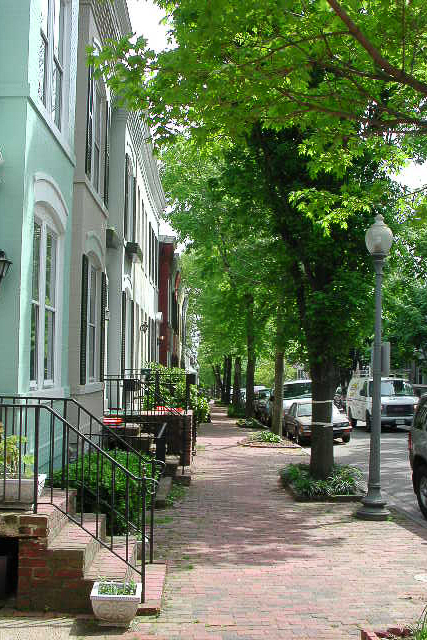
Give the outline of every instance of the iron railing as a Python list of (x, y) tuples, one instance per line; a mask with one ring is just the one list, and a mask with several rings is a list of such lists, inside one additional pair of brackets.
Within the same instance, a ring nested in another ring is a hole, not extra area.
[[(2, 396), (0, 401), (0, 499), (8, 503), (8, 499), (21, 501), (24, 495), (28, 472), (32, 470), (32, 488), (30, 500), (33, 512), (37, 513), (39, 505), (51, 504), (105, 547), (141, 576), (144, 599), (145, 588), (146, 543), (149, 542), (149, 559), (153, 563), (154, 549), (154, 505), (160, 467), (165, 465), (153, 457), (147, 461), (112, 429), (107, 428), (109, 436), (123, 447), (122, 451), (117, 447), (109, 452), (101, 448), (102, 440), (97, 444), (93, 438), (102, 438), (105, 426), (75, 401), (71, 399), (23, 398)], [(90, 418), (88, 435), (71, 423), (52, 406), (56, 402), (61, 403), (65, 414), (69, 403), (75, 403), (80, 416), (85, 412)], [(85, 508), (88, 504), (95, 515), (95, 533), (85, 525)], [(77, 488), (80, 508), (79, 516), (70, 506), (69, 493)], [(61, 508), (54, 499), (54, 489), (58, 485), (65, 493), (65, 507)], [(114, 536), (118, 531), (124, 534), (125, 552), (118, 553)], [(141, 559), (139, 567), (135, 554), (131, 552), (132, 543), (141, 540)], [(39, 472), (46, 473), (46, 487), (39, 497)], [(103, 539), (101, 521), (103, 513), (107, 519), (108, 535)], [(96, 421), (102, 429), (98, 434), (91, 428)], [(147, 535), (147, 497), (150, 503), (148, 515), (149, 535)], [(11, 495), (11, 475), (14, 476), (14, 489)], [(130, 510), (131, 499), (135, 508)]]

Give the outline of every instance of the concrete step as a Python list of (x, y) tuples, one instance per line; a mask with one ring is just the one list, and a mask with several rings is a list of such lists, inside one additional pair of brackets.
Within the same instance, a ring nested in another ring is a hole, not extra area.
[(159, 487), (156, 494), (155, 505), (156, 508), (164, 508), (167, 506), (166, 499), (169, 494), (171, 490), (173, 481), (172, 477), (168, 477), (162, 476), (159, 483)]
[(163, 475), (166, 476), (174, 478), (176, 476), (178, 467), (180, 462), (180, 460), (179, 456), (169, 455), (167, 455), (166, 458), (165, 463), (165, 467)]
[[(93, 561), (101, 546), (96, 538), (105, 539), (106, 531), (106, 516), (103, 514), (92, 514), (84, 513), (82, 524), (83, 528), (73, 522), (69, 521), (62, 529), (59, 533), (48, 545), (48, 551), (56, 561), (63, 558), (75, 568), (80, 570), (82, 576)], [(80, 523), (81, 518), (80, 514), (76, 514), (76, 520)]]

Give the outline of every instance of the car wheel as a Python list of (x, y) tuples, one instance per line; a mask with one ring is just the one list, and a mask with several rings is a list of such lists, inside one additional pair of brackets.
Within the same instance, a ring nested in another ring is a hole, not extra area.
[(295, 438), (296, 442), (299, 446), (305, 446), (306, 444), (306, 439), (302, 437), (301, 436), (299, 433), (297, 433)]
[(346, 444), (350, 442), (350, 434), (346, 434), (342, 436), (342, 442)]
[(416, 470), (415, 481), (415, 490), (420, 510), (426, 520), (427, 518), (427, 465), (422, 465)]
[(369, 413), (367, 411), (366, 416), (366, 426), (365, 428), (367, 432), (370, 432), (371, 430), (372, 425), (371, 421), (371, 417)]
[(349, 414), (348, 415), (350, 424), (352, 428), (355, 428), (357, 424), (357, 420), (354, 419), (352, 415), (351, 410), (349, 410)]

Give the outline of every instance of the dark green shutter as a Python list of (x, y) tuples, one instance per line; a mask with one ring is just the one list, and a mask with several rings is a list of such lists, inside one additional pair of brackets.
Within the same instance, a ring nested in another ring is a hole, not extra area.
[(122, 311), (121, 344), (121, 372), (122, 376), (124, 376), (126, 364), (126, 304), (126, 293), (122, 291)]
[(124, 238), (127, 239), (128, 229), (128, 221), (129, 199), (129, 158), (127, 154), (125, 157), (125, 184), (124, 207)]
[(87, 102), (87, 120), (86, 143), (85, 166), (85, 172), (89, 179), (91, 178), (91, 170), (92, 148), (93, 126), (93, 68), (90, 66), (88, 70), (88, 79)]
[(88, 301), (88, 257), (83, 254), (82, 259), (82, 270), (81, 293), (81, 316), (80, 339), (80, 385), (86, 385), (86, 360), (87, 338), (87, 323)]
[(106, 101), (106, 108), (105, 113), (106, 117), (105, 128), (105, 138), (104, 161), (104, 203), (106, 207), (108, 207), (109, 185), (109, 172), (110, 150), (110, 135), (111, 113), (110, 105)]
[(102, 272), (101, 277), (101, 303), (100, 324), (101, 322), (100, 331), (100, 380), (103, 381), (104, 380), (105, 358), (105, 328), (106, 316), (107, 294), (107, 280), (105, 272)]
[(137, 193), (136, 182), (136, 177), (133, 177), (132, 180), (133, 187), (132, 210), (132, 241), (136, 243), (136, 197)]
[(131, 346), (130, 344), (131, 349), (131, 353), (130, 366), (132, 370), (134, 367), (135, 360), (134, 355), (134, 332), (135, 326), (134, 328), (135, 320), (135, 305), (134, 301), (131, 301), (131, 316), (130, 320), (131, 334)]

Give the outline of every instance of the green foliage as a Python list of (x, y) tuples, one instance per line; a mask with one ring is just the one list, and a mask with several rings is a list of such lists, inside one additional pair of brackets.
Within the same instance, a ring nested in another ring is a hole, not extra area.
[(251, 439), (255, 441), (270, 443), (278, 443), (282, 442), (282, 438), (278, 435), (268, 430), (264, 430), (259, 433), (255, 434)]
[(261, 423), (255, 418), (249, 418), (245, 419), (239, 419), (236, 421), (236, 425), (240, 427), (248, 428), (253, 429), (262, 429), (263, 427), (262, 423)]
[(227, 411), (227, 413), (228, 417), (235, 418), (233, 417), (241, 418), (245, 416), (245, 409), (242, 407), (236, 407), (233, 405), (229, 405)]
[[(119, 535), (126, 533), (128, 529), (126, 519), (127, 513), (130, 522), (140, 529), (142, 514), (142, 499), (144, 484), (131, 478), (123, 471), (102, 455), (97, 462), (96, 452), (86, 454), (68, 465), (68, 487), (77, 489), (77, 497), (79, 508), (86, 512), (90, 512), (97, 507), (97, 483), (99, 483), (99, 510), (107, 515), (107, 532)], [(153, 488), (151, 456), (141, 454), (142, 461), (144, 466), (140, 468), (140, 458), (135, 454), (117, 450), (105, 452), (137, 478), (144, 476), (148, 479), (146, 483), (146, 509), (151, 504)], [(53, 472), (52, 487), (61, 487), (62, 477), (62, 469)], [(116, 513), (112, 515), (111, 510), (113, 487)], [(154, 466), (154, 480), (159, 478), (159, 470)], [(129, 500), (128, 511), (126, 504), (127, 491)]]
[(173, 506), (176, 502), (181, 500), (185, 497), (187, 493), (187, 489), (183, 484), (173, 483), (171, 490), (165, 500), (167, 506), (169, 507)]
[(31, 471), (34, 461), (34, 456), (26, 454), (24, 456), (24, 448), (27, 440), (23, 435), (22, 437), (15, 435), (6, 436), (6, 443), (4, 442), (3, 435), (3, 428), (0, 426), (0, 474), (6, 467), (6, 473), (12, 475), (18, 475), (20, 471), (20, 464), (21, 466), (21, 474), (23, 469), (25, 470), (24, 475), (31, 475)]
[(342, 495), (353, 495), (357, 493), (357, 482), (361, 477), (361, 471), (355, 467), (344, 465), (334, 465), (332, 472), (329, 477), (324, 480), (318, 480), (313, 478), (310, 474), (310, 469), (309, 465), (303, 464), (290, 464), (280, 472), (280, 475), (283, 486), (291, 485), (299, 495), (308, 497)]
[[(156, 372), (160, 372), (159, 385), (159, 394), (166, 406), (177, 408), (185, 408), (187, 402), (186, 393), (186, 371), (180, 368), (168, 368), (161, 364), (153, 362), (146, 366), (151, 369), (149, 393), (145, 394), (144, 401), (149, 407), (155, 406), (158, 402), (158, 398), (155, 397), (155, 388), (154, 381)], [(199, 392), (196, 385), (190, 385), (189, 408), (193, 410), (195, 418), (198, 423), (208, 421), (209, 413), (209, 404), (205, 395)]]
[(124, 583), (117, 583), (108, 581), (104, 581), (100, 582), (98, 589), (98, 594), (103, 595), (135, 595), (136, 591), (136, 583), (132, 580)]

